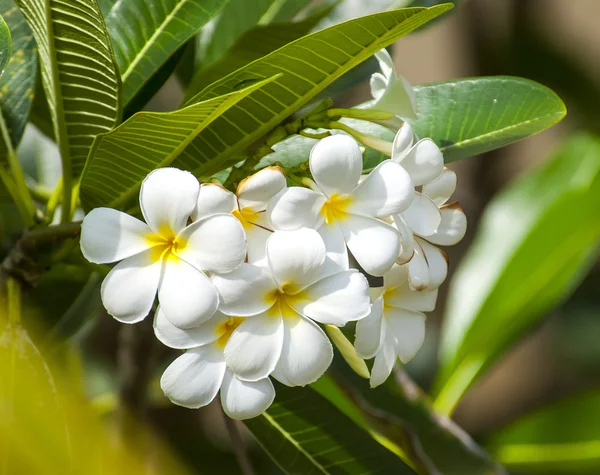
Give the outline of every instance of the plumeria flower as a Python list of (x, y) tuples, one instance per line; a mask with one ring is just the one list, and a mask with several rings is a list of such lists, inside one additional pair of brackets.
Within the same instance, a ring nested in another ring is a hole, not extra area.
[(208, 321), (196, 327), (184, 330), (173, 325), (159, 306), (154, 322), (154, 327), (157, 338), (169, 347), (188, 350), (172, 362), (162, 375), (160, 383), (165, 394), (173, 403), (189, 408), (200, 408), (210, 403), (220, 390), (221, 404), (225, 413), (233, 419), (246, 419), (258, 416), (270, 406), (275, 396), (275, 391), (269, 377), (250, 382), (239, 379), (228, 369), (225, 362), (224, 349), (236, 328), (242, 324), (243, 318), (229, 317), (218, 312)]
[(288, 386), (302, 386), (316, 381), (330, 365), (333, 355), (331, 344), (323, 331), (315, 322), (340, 326), (365, 317), (370, 311), (368, 284), (365, 277), (356, 270), (346, 270), (323, 277), (326, 254), (325, 243), (316, 231), (304, 228), (296, 231), (276, 231), (267, 240), (266, 251), (268, 266), (262, 267), (246, 264), (231, 273), (213, 276), (213, 281), (219, 291), (221, 298), (220, 312), (230, 316), (246, 317), (231, 335), (224, 349), (225, 359), (228, 369), (242, 381), (259, 381), (270, 375)]
[(101, 294), (103, 303), (109, 314), (124, 323), (134, 323), (144, 319), (151, 309), (157, 293), (162, 309), (170, 322), (182, 328), (191, 327), (209, 319), (216, 311), (219, 303), (218, 292), (204, 272), (229, 272), (237, 268), (245, 258), (246, 248), (243, 228), (238, 220), (227, 214), (213, 214), (188, 225), (188, 221), (197, 203), (200, 185), (198, 181), (191, 173), (173, 168), (163, 168), (151, 172), (142, 183), (140, 193), (140, 204), (145, 223), (125, 213), (110, 208), (95, 208), (83, 219), (80, 244), (83, 255), (91, 262), (101, 264), (121, 261), (111, 270), (102, 283)]
[(425, 316), (423, 312), (434, 310), (437, 297), (437, 289), (418, 292), (411, 290), (408, 281), (408, 266), (395, 264), (383, 277), (383, 287), (371, 289), (372, 311), (366, 318), (357, 322), (355, 346), (358, 356), (367, 359), (375, 357), (371, 373), (370, 383), (371, 387), (375, 387), (383, 383), (389, 376), (397, 360), (405, 363), (411, 360), (423, 344), (425, 333)]
[(248, 253), (248, 262), (258, 265), (266, 265), (265, 248), (266, 240), (271, 234), (265, 213), (269, 200), (287, 186), (285, 176), (281, 168), (273, 166), (265, 168), (246, 178), (240, 183), (235, 194), (218, 184), (206, 183), (201, 185), (197, 207), (191, 218), (195, 220), (202, 219), (215, 213), (231, 213), (240, 221), (246, 234)]
[(426, 138), (414, 143), (414, 134), (410, 125), (406, 122), (396, 135), (393, 145), (392, 160), (407, 170), (415, 186), (421, 186), (421, 192), (416, 191), (414, 199), (409, 208), (401, 213), (393, 216), (393, 222), (402, 235), (402, 247), (397, 260), (400, 264), (408, 262), (410, 284), (416, 290), (435, 289), (445, 280), (448, 268), (446, 256), (436, 245), (453, 245), (460, 241), (466, 232), (466, 217), (457, 202), (446, 204), (456, 187), (456, 174), (445, 167), (441, 151), (431, 139)]
[(267, 215), (274, 230), (296, 230), (305, 227), (317, 230), (325, 241), (328, 253), (328, 266), (333, 269), (337, 268), (348, 269), (347, 247), (364, 270), (371, 275), (380, 276), (392, 266), (400, 250), (400, 234), (394, 227), (376, 218), (390, 216), (406, 210), (413, 199), (414, 189), (408, 173), (400, 166), (390, 160), (383, 161), (360, 183), (363, 162), (360, 149), (355, 140), (346, 135), (334, 135), (318, 142), (311, 151), (309, 161), (310, 168), (314, 181), (311, 189), (300, 187), (289, 187), (277, 194), (267, 207)]

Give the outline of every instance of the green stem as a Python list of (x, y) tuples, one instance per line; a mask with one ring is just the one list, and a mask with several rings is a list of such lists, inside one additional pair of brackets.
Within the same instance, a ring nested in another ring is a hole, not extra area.
[(344, 117), (370, 121), (375, 120), (387, 120), (393, 118), (394, 114), (386, 111), (373, 109), (354, 109), (333, 108), (328, 110), (327, 111), (327, 117), (331, 118)]
[(52, 222), (54, 215), (62, 194), (63, 190), (63, 181), (61, 176), (58, 182), (47, 203), (46, 210), (46, 219), (48, 222)]
[(8, 278), (6, 283), (7, 287), (8, 307), (8, 322), (12, 325), (16, 325), (20, 323), (20, 319), (21, 311), (20, 307), (21, 305), (21, 289), (19, 284), (16, 280), (12, 278)]

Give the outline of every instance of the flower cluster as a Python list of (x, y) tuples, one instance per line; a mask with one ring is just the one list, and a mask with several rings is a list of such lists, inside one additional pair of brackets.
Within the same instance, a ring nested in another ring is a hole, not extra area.
[[(215, 183), (200, 184), (191, 173), (173, 168), (156, 169), (145, 178), (140, 189), (140, 209), (145, 222), (116, 210), (104, 208), (93, 209), (82, 222), (81, 249), (88, 261), (101, 264), (118, 262), (102, 282), (101, 297), (107, 312), (123, 323), (138, 323), (150, 313), (158, 296), (154, 322), (155, 335), (164, 345), (186, 351), (167, 368), (161, 379), (161, 388), (174, 403), (194, 409), (208, 404), (219, 394), (225, 413), (236, 419), (252, 418), (266, 410), (276, 396), (271, 377), (290, 387), (313, 383), (328, 369), (333, 357), (333, 347), (320, 325), (342, 326), (356, 321), (356, 351), (361, 358), (375, 358), (370, 378), (373, 388), (387, 379), (398, 357), (404, 363), (413, 357), (424, 341), (426, 312), (434, 309), (438, 288), (448, 273), (445, 255), (435, 246), (455, 244), (465, 234), (466, 218), (456, 203), (446, 204), (456, 185), (456, 175), (444, 168), (442, 153), (430, 139), (417, 140), (406, 122), (397, 132), (390, 157), (364, 176), (361, 148), (353, 138), (340, 133), (320, 140), (310, 152), (309, 165), (312, 179), (305, 179), (306, 187), (288, 186), (282, 169), (270, 166), (243, 180), (234, 193)], [(392, 88), (410, 89), (394, 72), (386, 52), (378, 55), (384, 74), (373, 77), (372, 86), (378, 107), (384, 107)], [(383, 278), (383, 288), (370, 289), (364, 273)], [(407, 95), (393, 109), (414, 108), (414, 97)]]

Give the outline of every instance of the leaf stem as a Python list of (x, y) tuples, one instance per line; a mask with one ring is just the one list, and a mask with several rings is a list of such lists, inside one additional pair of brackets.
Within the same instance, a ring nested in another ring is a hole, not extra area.
[(244, 475), (256, 475), (256, 473), (247, 454), (246, 447), (243, 439), (239, 430), (238, 422), (232, 419), (223, 412), (225, 424), (232, 446), (235, 457), (241, 470)]
[(7, 289), (8, 311), (8, 319), (9, 325), (16, 325), (20, 323), (21, 307), (21, 289), (19, 284), (16, 280), (12, 278), (8, 278), (6, 283)]

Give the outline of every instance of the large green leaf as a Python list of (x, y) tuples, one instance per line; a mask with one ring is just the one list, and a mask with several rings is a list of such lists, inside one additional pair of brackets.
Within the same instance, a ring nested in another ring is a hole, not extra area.
[(596, 390), (591, 392), (576, 396), (539, 410), (511, 424), (494, 435), (490, 442), (490, 448), (506, 466), (520, 473), (561, 474), (600, 474), (600, 391)]
[(0, 16), (0, 77), (3, 73), (11, 57), (12, 50), (12, 46), (11, 33), (9, 28), (7, 24), (2, 16)]
[(124, 104), (128, 103), (160, 67), (173, 54), (217, 14), (221, 7), (225, 4), (225, 0), (129, 0), (115, 2), (106, 17), (106, 24), (111, 37), (123, 85), (123, 94)]
[(145, 176), (152, 170), (169, 165), (178, 154), (203, 130), (218, 117), (249, 94), (275, 79), (275, 76), (248, 86), (241, 90), (193, 104), (176, 111), (163, 113), (151, 112), (139, 112), (114, 130), (97, 138), (82, 176), (80, 196), (84, 210), (103, 205), (114, 207), (127, 206), (136, 194)]
[(442, 336), (442, 368), (438, 383), (441, 388), (436, 404), (443, 412), (450, 412), (464, 392), (481, 372), (537, 322), (544, 313), (562, 301), (576, 286), (590, 265), (600, 236), (600, 139), (589, 134), (567, 140), (551, 160), (514, 183), (495, 198), (486, 211), (473, 244), (451, 283)]
[(378, 443), (366, 432), (324, 398), (309, 388), (290, 388), (278, 385), (276, 401), (262, 416), (244, 422), (258, 442), (286, 474), (322, 474), (349, 475), (368, 474), (391, 475), (412, 474), (416, 473), (396, 455)]
[(55, 136), (60, 149), (64, 175), (77, 176), (83, 169), (87, 155), (95, 137), (112, 129), (120, 118), (120, 81), (110, 42), (102, 16), (95, 0), (65, 0), (58, 2), (47, 0), (16, 0), (32, 31), (38, 47), (43, 84), (52, 118)]
[(359, 18), (322, 30), (295, 41), (231, 74), (200, 92), (194, 99), (207, 99), (229, 92), (239, 84), (248, 80), (266, 77), (276, 73), (283, 73), (281, 78), (245, 99), (221, 117), (194, 140), (175, 162), (176, 166), (194, 171), (200, 175), (208, 175), (227, 167), (238, 153), (250, 145), (313, 98), (330, 83), (381, 49), (418, 27), (450, 9), (452, 5), (442, 5), (429, 9), (417, 8), (403, 9), (380, 13)]
[[(21, 139), (29, 114), (34, 94), (37, 69), (37, 54), (35, 41), (25, 19), (13, 0), (0, 0), (0, 11), (4, 17), (11, 32), (13, 47), (13, 52), (6, 70), (0, 79), (0, 106), (5, 123), (12, 142), (13, 148), (17, 146)], [(1, 163), (5, 157), (0, 157)]]

